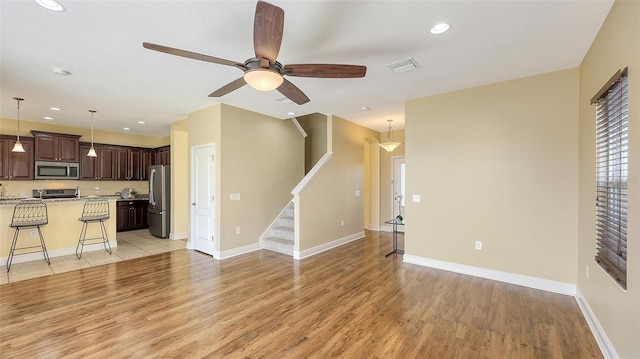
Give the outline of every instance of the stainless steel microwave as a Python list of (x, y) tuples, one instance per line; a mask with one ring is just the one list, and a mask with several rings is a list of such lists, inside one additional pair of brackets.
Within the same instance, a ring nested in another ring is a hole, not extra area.
[(79, 163), (57, 162), (35, 161), (35, 179), (54, 179), (58, 180), (71, 179), (79, 179)]

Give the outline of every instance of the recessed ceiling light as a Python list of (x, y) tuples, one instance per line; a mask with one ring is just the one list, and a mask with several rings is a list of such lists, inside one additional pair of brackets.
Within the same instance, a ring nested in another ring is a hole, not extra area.
[(367, 111), (371, 109), (370, 108), (366, 106), (362, 106), (360, 109), (363, 111)]
[(66, 76), (71, 75), (71, 72), (68, 71), (60, 68), (52, 68), (52, 70), (55, 74), (63, 76)]
[(44, 118), (43, 116), (43, 119), (48, 120), (53, 120), (53, 118), (49, 116), (45, 116)]
[(297, 113), (293, 112), (288, 112), (289, 117), (290, 116), (293, 116)]
[(65, 11), (65, 7), (61, 4), (58, 2), (54, 0), (35, 0), (36, 3), (41, 6), (47, 9), (52, 11), (61, 12)]
[(51, 107), (48, 109), (55, 111), (61, 111), (61, 108), (55, 107)]
[(124, 128), (122, 129), (127, 131), (131, 129), (128, 127), (122, 127)]
[(137, 123), (143, 125), (147, 123), (143, 121), (137, 121)]
[(439, 23), (430, 28), (430, 33), (436, 35), (441, 34), (449, 30), (450, 29), (450, 25), (447, 23)]

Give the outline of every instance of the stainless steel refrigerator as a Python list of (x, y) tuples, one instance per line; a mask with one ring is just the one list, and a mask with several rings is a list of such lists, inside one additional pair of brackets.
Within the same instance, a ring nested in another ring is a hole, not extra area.
[(149, 166), (149, 197), (148, 218), (149, 230), (152, 235), (162, 238), (168, 238), (170, 231), (170, 166), (158, 165)]

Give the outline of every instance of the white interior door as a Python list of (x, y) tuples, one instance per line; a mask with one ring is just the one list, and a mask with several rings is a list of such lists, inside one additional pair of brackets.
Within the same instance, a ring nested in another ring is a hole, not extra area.
[(393, 177), (392, 181), (393, 185), (393, 210), (392, 208), (393, 218), (401, 214), (404, 219), (405, 215), (405, 157), (404, 156), (400, 157), (393, 157)]
[(214, 195), (216, 186), (215, 167), (215, 146), (213, 144), (209, 145), (192, 147), (191, 174), (192, 202), (191, 219), (191, 237), (193, 249), (209, 254), (214, 256), (215, 248), (214, 244), (215, 224), (216, 213), (215, 212), (215, 200)]

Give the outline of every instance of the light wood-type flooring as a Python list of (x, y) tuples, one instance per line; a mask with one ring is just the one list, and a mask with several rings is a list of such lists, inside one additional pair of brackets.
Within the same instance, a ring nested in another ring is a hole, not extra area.
[(198, 252), (184, 249), (32, 279), (0, 285), (0, 357), (7, 358), (330, 358), (602, 358), (597, 345), (573, 297), (402, 263), (402, 255), (383, 256), (392, 249), (389, 233), (367, 232), (367, 237), (300, 261), (284, 255), (263, 250), (220, 261)]

